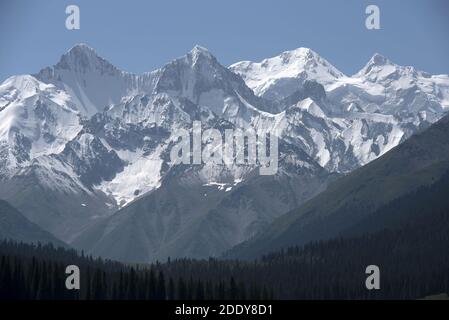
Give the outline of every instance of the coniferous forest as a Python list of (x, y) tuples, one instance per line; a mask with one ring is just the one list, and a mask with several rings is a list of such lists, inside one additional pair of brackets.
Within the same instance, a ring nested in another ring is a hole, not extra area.
[[(430, 186), (421, 188), (384, 206), (354, 229), (359, 231), (349, 230), (339, 238), (317, 242), (272, 253), (253, 261), (228, 260), (213, 258), (206, 260), (182, 259), (170, 260), (160, 263), (132, 265), (87, 256), (72, 249), (56, 248), (50, 244), (25, 244), (5, 240), (0, 243), (0, 299), (142, 299), (156, 300), (253, 299), (415, 299), (434, 294), (449, 292), (449, 202), (446, 191), (449, 186), (449, 174), (445, 174), (440, 180)], [(380, 267), (381, 290), (367, 290), (365, 286), (365, 267), (373, 264)], [(80, 269), (80, 290), (67, 290), (65, 286), (65, 268), (69, 265), (77, 265)], [(384, 225), (375, 222), (384, 220)], [(362, 230), (363, 235), (355, 235)]]

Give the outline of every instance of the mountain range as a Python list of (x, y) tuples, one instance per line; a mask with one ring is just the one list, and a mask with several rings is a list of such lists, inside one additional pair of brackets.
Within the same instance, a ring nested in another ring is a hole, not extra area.
[[(355, 75), (348, 77), (311, 49), (299, 48), (259, 62), (242, 61), (225, 68), (206, 48), (196, 46), (187, 54), (154, 71), (138, 75), (121, 71), (84, 44), (78, 44), (65, 53), (57, 63), (33, 75), (12, 76), (0, 84), (0, 197), (16, 208), (31, 222), (69, 244), (93, 254), (125, 261), (141, 262), (183, 256), (199, 258), (218, 255), (248, 240), (242, 247), (252, 248), (235, 255), (248, 256), (285, 244), (294, 244), (319, 237), (329, 237), (350, 225), (329, 229), (310, 228), (317, 236), (302, 235), (304, 227), (322, 218), (318, 211), (334, 216), (330, 213), (348, 204), (338, 202), (350, 192), (361, 196), (355, 201), (374, 210), (378, 203), (389, 200), (407, 190), (397, 187), (398, 193), (381, 193), (391, 185), (379, 183), (372, 204), (363, 190), (370, 180), (353, 178), (360, 172), (372, 171), (365, 175), (401, 185), (402, 181), (389, 171), (395, 169), (407, 181), (406, 170), (421, 172), (429, 163), (420, 160), (412, 169), (400, 162), (379, 169), (375, 158), (393, 157), (397, 149), (411, 145), (401, 143), (441, 119), (449, 107), (449, 76), (428, 74), (410, 67), (398, 66), (378, 53)], [(254, 128), (258, 133), (275, 132), (279, 139), (279, 170), (274, 176), (259, 176), (257, 165), (215, 164), (189, 165), (172, 165), (169, 158), (174, 136), (179, 129), (190, 130), (193, 121), (201, 121), (202, 127), (220, 130)], [(443, 149), (434, 157), (428, 153), (421, 156), (437, 161), (445, 158)], [(355, 213), (342, 219), (356, 224), (358, 217)], [(431, 177), (422, 174), (423, 184)], [(293, 240), (300, 229), (302, 238)]]
[[(446, 116), (429, 128), (415, 135), (383, 156), (339, 179), (330, 185), (326, 190), (307, 202), (277, 219), (267, 228), (251, 239), (235, 247), (225, 255), (230, 257), (247, 258), (255, 258), (267, 253), (291, 246), (301, 246), (312, 241), (358, 236), (386, 229), (393, 229), (413, 223), (416, 218), (424, 219), (422, 212), (428, 212), (429, 216), (441, 207), (446, 205), (445, 188), (435, 184), (441, 180), (447, 181), (449, 170), (449, 116)], [(402, 198), (407, 199), (395, 207), (392, 203)], [(427, 194), (420, 190), (430, 187), (434, 188)], [(427, 201), (426, 195), (435, 197), (439, 200)]]

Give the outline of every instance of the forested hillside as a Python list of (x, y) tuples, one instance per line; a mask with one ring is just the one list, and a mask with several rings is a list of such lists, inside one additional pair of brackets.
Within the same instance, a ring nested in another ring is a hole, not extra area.
[[(404, 207), (392, 213), (390, 218), (382, 214), (377, 216), (373, 213), (381, 213), (389, 203), (414, 192), (420, 201), (419, 192), (439, 180), (449, 169), (449, 116), (446, 116), (429, 128), (415, 135), (379, 158), (332, 183), (326, 190), (304, 204), (276, 219), (268, 228), (251, 239), (236, 246), (228, 253), (227, 257), (245, 259), (251, 259), (266, 253), (288, 247), (302, 245), (312, 241), (333, 239), (350, 229), (355, 230), (356, 226), (361, 226), (370, 215), (376, 224), (388, 226), (388, 219), (396, 217), (399, 222), (398, 226), (408, 221), (401, 221), (401, 216), (408, 212), (409, 207)], [(422, 203), (427, 205), (427, 213), (434, 204), (423, 199)], [(447, 193), (447, 188), (442, 191)]]
[[(449, 201), (446, 195), (449, 185), (449, 174), (445, 174), (440, 180), (430, 186), (421, 188), (382, 207), (373, 217), (380, 215), (392, 216), (388, 227), (365, 221), (365, 226), (371, 225), (362, 236), (349, 233), (338, 239), (310, 243), (302, 247), (296, 247), (266, 255), (256, 261), (244, 261), (211, 259), (205, 260), (179, 259), (148, 265), (127, 265), (79, 255), (74, 250), (58, 249), (51, 246), (20, 244), (5, 241), (0, 244), (0, 298), (5, 299), (268, 299), (371, 299), (414, 299), (449, 291)], [(65, 266), (75, 264), (81, 268), (81, 291), (65, 290)], [(365, 286), (365, 267), (372, 264), (379, 266), (381, 275), (381, 289), (368, 291)], [(400, 223), (395, 223), (395, 217), (400, 217)]]

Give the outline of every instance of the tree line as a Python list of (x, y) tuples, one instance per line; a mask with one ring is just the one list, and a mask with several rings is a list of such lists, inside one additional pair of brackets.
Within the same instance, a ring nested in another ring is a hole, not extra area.
[[(59, 248), (55, 248), (52, 244), (27, 244), (4, 240), (0, 244), (0, 299), (61, 300), (71, 299), (94, 300), (115, 300), (203, 300), (218, 299), (222, 300), (269, 299), (274, 299), (273, 292), (255, 283), (249, 285), (241, 281), (237, 282), (232, 276), (226, 280), (212, 281), (203, 279), (194, 275), (184, 276), (166, 270), (170, 263), (166, 264), (159, 263), (148, 265), (127, 265), (99, 258), (95, 259), (90, 256), (78, 255), (76, 251)], [(65, 286), (66, 275), (65, 270), (67, 266), (75, 264), (80, 268), (80, 290), (68, 290)], [(183, 264), (188, 261), (178, 261)]]
[[(449, 196), (449, 175), (447, 174), (433, 185), (421, 188), (387, 204), (368, 217), (361, 223), (336, 239), (313, 242), (300, 247), (293, 247), (268, 254), (254, 261), (228, 260), (213, 258), (200, 260), (194, 259), (169, 259), (163, 263), (141, 264), (126, 264), (89, 256), (71, 249), (57, 248), (50, 244), (26, 244), (4, 240), (0, 242), (0, 299), (144, 299), (156, 300), (263, 299), (414, 299), (449, 291)], [(81, 269), (81, 290), (66, 290), (65, 285), (65, 267), (74, 264)], [(365, 286), (365, 268), (372, 264), (380, 267), (381, 290), (368, 290)]]

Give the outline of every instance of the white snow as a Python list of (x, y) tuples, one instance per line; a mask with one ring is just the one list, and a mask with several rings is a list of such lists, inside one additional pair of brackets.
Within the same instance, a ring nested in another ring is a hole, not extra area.
[[(233, 64), (229, 68), (236, 73), (240, 74), (247, 84), (256, 94), (262, 96), (268, 91), (273, 88), (281, 91), (282, 95), (286, 96), (296, 90), (294, 86), (300, 83), (291, 79), (313, 79), (325, 85), (329, 84), (339, 78), (345, 75), (312, 50), (307, 48), (299, 48), (294, 50), (284, 52), (277, 56), (263, 60), (259, 62), (244, 61)], [(286, 86), (289, 88), (282, 88)]]
[(15, 76), (8, 79), (0, 86), (0, 97), (1, 103), (4, 107), (0, 111), (0, 139), (9, 143), (14, 143), (12, 139), (15, 132), (19, 132), (31, 141), (30, 159), (43, 155), (57, 153), (61, 152), (67, 142), (74, 138), (81, 129), (78, 113), (75, 109), (74, 104), (67, 93), (58, 89), (54, 86), (50, 84), (46, 84), (29, 75)]
[[(411, 125), (418, 126), (422, 121), (435, 122), (449, 109), (449, 75), (430, 75), (410, 67), (398, 66), (377, 53), (356, 75), (347, 76), (309, 48), (299, 48), (259, 62), (241, 61), (228, 68), (239, 74), (256, 94), (271, 99), (280, 99), (296, 91), (305, 79), (315, 80), (324, 86), (327, 98), (322, 102), (307, 98), (277, 113), (260, 110), (259, 106), (238, 90), (223, 90), (231, 85), (226, 76), (227, 70), (219, 66), (207, 49), (196, 47), (187, 55), (155, 71), (137, 75), (121, 71), (97, 55), (94, 50), (84, 45), (77, 45), (68, 51), (57, 65), (44, 69), (35, 76), (25, 75), (8, 78), (0, 86), (0, 148), (6, 149), (4, 163), (0, 168), (12, 172), (16, 169), (25, 168), (36, 160), (42, 168), (39, 174), (56, 188), (60, 184), (64, 190), (78, 190), (84, 188), (71, 167), (46, 156), (60, 153), (68, 142), (76, 137), (81, 129), (80, 118), (88, 118), (107, 109), (107, 115), (123, 123), (151, 128), (157, 125), (173, 132), (178, 128), (191, 126), (192, 118), (183, 101), (188, 98), (198, 109), (204, 123), (223, 117), (238, 128), (254, 128), (258, 134), (272, 133), (302, 149), (320, 165), (334, 171), (341, 171), (340, 165), (345, 156), (354, 157), (359, 162), (353, 166), (366, 164), (394, 147), (411, 133), (404, 128)], [(101, 141), (108, 150), (114, 150), (127, 166), (110, 181), (102, 181), (97, 187), (114, 198), (120, 206), (127, 204), (136, 198), (159, 187), (161, 182), (162, 152), (167, 146), (165, 140), (149, 156), (141, 150), (114, 149), (100, 136)], [(214, 186), (225, 192), (230, 192), (252, 168), (233, 165), (208, 165), (197, 172), (204, 185)], [(30, 149), (24, 150), (31, 159), (24, 162), (16, 157), (11, 150), (16, 146), (18, 133), (31, 142)], [(207, 87), (201, 92), (196, 92), (198, 79), (212, 83), (223, 81), (224, 86)], [(86, 148), (95, 136), (85, 134), (79, 138), (81, 153), (88, 152)], [(284, 160), (308, 168), (311, 164), (291, 154)], [(180, 80), (182, 86), (160, 91), (160, 83)]]
[(126, 160), (129, 164), (125, 167), (123, 171), (119, 173), (110, 181), (103, 181), (97, 188), (112, 196), (116, 201), (119, 206), (124, 206), (137, 197), (154, 189), (160, 187), (161, 173), (161, 167), (163, 162), (159, 157), (161, 149), (158, 149), (150, 155), (144, 157), (142, 150), (140, 150), (133, 152), (126, 150), (118, 150), (117, 153), (122, 160)]

